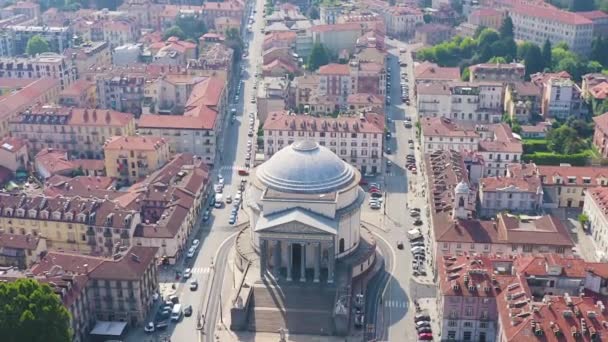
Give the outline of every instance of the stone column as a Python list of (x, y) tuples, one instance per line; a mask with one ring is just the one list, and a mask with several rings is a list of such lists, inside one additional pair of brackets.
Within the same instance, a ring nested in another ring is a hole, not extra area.
[(278, 279), (280, 275), (281, 259), (281, 241), (277, 240), (274, 247), (274, 256), (273, 254), (274, 260), (274, 274), (276, 279)]
[(328, 278), (327, 282), (329, 283), (333, 283), (334, 279), (334, 275), (335, 257), (335, 246), (332, 242), (329, 247), (328, 252)]
[(260, 242), (260, 278), (264, 278), (266, 270), (267, 264), (266, 266), (267, 250), (267, 240), (262, 239)]
[(319, 242), (315, 244), (314, 263), (314, 277), (313, 282), (318, 283), (320, 280), (320, 274), (321, 254), (321, 243)]
[(293, 250), (293, 246), (291, 242), (288, 242), (287, 255), (288, 253), (287, 264), (287, 276), (286, 280), (288, 281), (292, 281), (292, 262), (293, 254), (292, 256)]
[(306, 273), (305, 275), (306, 267), (306, 245), (305, 243), (301, 243), (301, 249), (300, 276), (300, 280), (301, 282), (305, 282), (306, 280)]

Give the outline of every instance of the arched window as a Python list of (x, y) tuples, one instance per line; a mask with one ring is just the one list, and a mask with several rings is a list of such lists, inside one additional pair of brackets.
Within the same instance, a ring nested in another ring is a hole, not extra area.
[(339, 245), (339, 253), (343, 253), (344, 252), (345, 244), (344, 238), (342, 238), (341, 240), (340, 238)]
[(459, 197), (459, 207), (464, 207), (464, 197)]

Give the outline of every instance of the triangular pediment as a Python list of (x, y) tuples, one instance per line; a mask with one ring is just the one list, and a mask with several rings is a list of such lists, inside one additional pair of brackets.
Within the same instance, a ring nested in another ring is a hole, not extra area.
[(291, 233), (304, 234), (326, 234), (337, 235), (337, 224), (335, 221), (312, 212), (303, 210), (298, 208), (284, 212), (263, 216), (259, 218), (254, 230), (257, 232), (274, 233), (283, 233), (287, 234)]
[(280, 233), (289, 234), (313, 234), (317, 235), (320, 234), (330, 234), (325, 230), (319, 229), (303, 223), (296, 221), (292, 221), (292, 222), (281, 224), (277, 226), (271, 227), (266, 228), (262, 230), (265, 233), (271, 233), (282, 234)]

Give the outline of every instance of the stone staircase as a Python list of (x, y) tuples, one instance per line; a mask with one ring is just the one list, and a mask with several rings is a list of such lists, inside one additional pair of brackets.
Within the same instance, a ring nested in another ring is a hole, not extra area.
[(285, 283), (278, 284), (274, 283), (260, 284), (253, 285), (253, 301), (250, 307), (248, 327), (250, 331), (269, 332), (275, 333), (281, 328), (286, 329), (289, 333), (298, 334), (331, 335), (334, 331), (332, 313), (336, 291), (335, 287), (330, 285), (309, 283), (301, 284), (295, 283), (291, 284)]

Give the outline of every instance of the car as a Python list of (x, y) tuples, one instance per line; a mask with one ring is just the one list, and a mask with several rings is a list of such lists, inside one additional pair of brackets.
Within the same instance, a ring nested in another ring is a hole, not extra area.
[(164, 320), (169, 319), (169, 318), (171, 314), (171, 309), (167, 309), (169, 310), (163, 310), (156, 313), (155, 319), (156, 321), (160, 321)]
[(153, 322), (149, 322), (145, 325), (144, 330), (147, 333), (151, 333), (155, 331), (155, 326)]
[(192, 291), (196, 291), (198, 287), (198, 281), (195, 279), (190, 282), (190, 290)]
[(397, 248), (401, 250), (404, 248), (404, 245), (402, 241), (398, 241), (397, 244)]
[(418, 217), (420, 216), (420, 212), (412, 210), (410, 210), (410, 216), (413, 217)]
[(381, 207), (382, 206), (378, 203), (372, 203), (374, 204), (370, 204), (370, 208), (373, 209), (380, 209)]
[(386, 149), (386, 154), (390, 155), (392, 152), (391, 153), (391, 149), (392, 148), (388, 147)]
[(419, 340), (429, 340), (427, 341), (433, 340), (433, 336), (432, 333), (420, 333), (418, 336)]
[(364, 315), (361, 311), (357, 311), (355, 315), (355, 327), (360, 328), (363, 326), (364, 322)]
[(411, 241), (410, 244), (413, 247), (424, 247), (425, 245), (424, 241)]
[(379, 189), (380, 189), (380, 185), (377, 183), (370, 183), (369, 186), (372, 187)]
[(229, 224), (232, 225), (234, 225), (236, 222), (236, 216), (231, 216), (229, 220)]
[(248, 136), (251, 137), (253, 137), (254, 134), (252, 130), (249, 130), (248, 132)]
[(192, 276), (192, 272), (191, 268), (188, 268), (184, 270), (183, 278), (184, 277), (186, 279), (190, 278)]
[(375, 198), (379, 198), (382, 197), (382, 193), (378, 192), (373, 192), (372, 194), (371, 192), (371, 197)]
[(402, 47), (400, 48), (399, 49), (400, 54), (401, 53), (405, 53), (406, 52), (406, 48)]
[(364, 295), (361, 293), (355, 295), (354, 303), (356, 308), (361, 309), (364, 305), (365, 304)]
[(207, 222), (208, 221), (210, 217), (210, 213), (209, 210), (206, 210), (204, 213), (202, 218), (203, 222)]
[(391, 100), (390, 96), (387, 96), (386, 99), (386, 104), (389, 105), (390, 105), (391, 101)]
[(418, 219), (414, 221), (414, 225), (419, 226), (423, 224), (422, 220)]
[(166, 320), (158, 321), (155, 325), (156, 330), (162, 330), (166, 329), (169, 325), (169, 321), (165, 319)]
[(415, 322), (416, 327), (418, 328), (429, 327), (431, 326), (430, 321), (422, 320)]
[(184, 316), (189, 317), (192, 315), (193, 311), (193, 309), (191, 305), (188, 305), (184, 310)]
[(422, 321), (430, 322), (431, 320), (431, 319), (428, 313), (418, 313), (420, 314), (416, 314), (414, 318), (414, 322), (417, 322), (415, 323)]
[(197, 249), (200, 244), (200, 241), (197, 239), (196, 239), (192, 241), (192, 246), (196, 247)]
[(420, 333), (432, 333), (432, 329), (429, 327), (419, 327), (421, 328), (417, 328), (417, 332)]
[(191, 258), (194, 257), (195, 251), (196, 253), (196, 249), (195, 247), (191, 247), (188, 251), (186, 256), (187, 258)]
[(387, 167), (393, 166), (392, 165), (392, 161), (388, 160), (387, 160), (386, 165), (387, 163)]
[(227, 195), (225, 199), (225, 202), (229, 204), (232, 203), (232, 199), (231, 195)]
[(424, 252), (425, 250), (425, 248), (424, 247), (416, 246), (411, 248), (411, 252), (414, 253)]

